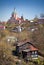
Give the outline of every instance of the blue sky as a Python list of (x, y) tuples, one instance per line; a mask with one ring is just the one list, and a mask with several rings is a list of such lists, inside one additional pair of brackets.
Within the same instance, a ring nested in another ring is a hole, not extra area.
[(38, 16), (42, 13), (44, 13), (44, 0), (0, 0), (0, 20), (2, 21), (6, 21), (10, 18), (12, 13), (14, 9), (15, 7), (16, 9), (17, 13), (20, 17), (23, 13), (24, 18), (28, 19), (32, 19), (36, 16), (34, 15), (38, 15)]

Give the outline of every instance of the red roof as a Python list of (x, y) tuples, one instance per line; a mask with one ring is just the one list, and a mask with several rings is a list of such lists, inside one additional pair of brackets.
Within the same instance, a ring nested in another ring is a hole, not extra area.
[(29, 46), (29, 47), (31, 51), (39, 50), (36, 48), (32, 45)]
[(4, 28), (4, 26), (0, 26), (0, 28)]
[[(32, 44), (31, 43), (28, 47), (28, 50), (31, 51), (39, 50)], [(24, 44), (28, 44), (26, 43), (31, 41), (29, 39), (25, 39), (25, 40), (18, 43), (18, 46), (20, 46)]]
[(17, 20), (21, 20), (22, 19), (18, 17)]

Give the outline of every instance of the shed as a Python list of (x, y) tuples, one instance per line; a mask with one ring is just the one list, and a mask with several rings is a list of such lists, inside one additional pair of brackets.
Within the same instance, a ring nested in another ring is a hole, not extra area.
[(23, 58), (29, 58), (29, 57), (33, 58), (37, 58), (38, 56), (38, 50), (32, 43), (31, 44), (29, 40), (24, 41), (20, 42), (16, 45), (16, 51), (19, 57), (20, 56), (22, 55)]

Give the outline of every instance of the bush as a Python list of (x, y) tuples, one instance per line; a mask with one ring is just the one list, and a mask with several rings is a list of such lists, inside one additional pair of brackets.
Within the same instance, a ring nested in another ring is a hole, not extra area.
[(15, 62), (13, 56), (11, 54), (11, 50), (10, 52), (9, 47), (8, 49), (6, 45), (6, 47), (2, 44), (0, 44), (0, 65), (15, 65)]

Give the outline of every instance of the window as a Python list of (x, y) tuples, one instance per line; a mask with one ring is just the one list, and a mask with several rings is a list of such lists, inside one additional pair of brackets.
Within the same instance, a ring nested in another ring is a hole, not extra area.
[(37, 51), (35, 51), (35, 54), (37, 54)]
[(31, 53), (34, 54), (34, 51)]

